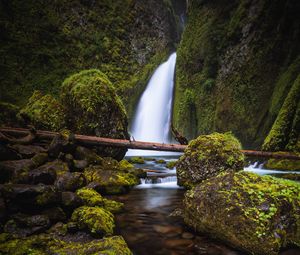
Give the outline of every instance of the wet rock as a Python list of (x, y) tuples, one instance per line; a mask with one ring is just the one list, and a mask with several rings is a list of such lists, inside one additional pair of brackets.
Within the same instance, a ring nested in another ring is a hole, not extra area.
[(21, 159), (23, 160), (4, 161), (0, 162), (0, 179), (1, 183), (5, 183), (6, 182), (11, 181), (15, 183), (26, 183), (28, 179), (28, 171), (36, 167), (35, 163), (32, 160), (28, 159)]
[(73, 154), (76, 148), (75, 141), (75, 135), (70, 132), (66, 130), (65, 130), (61, 132), (56, 136), (54, 137), (51, 143), (48, 148), (48, 155), (53, 158), (58, 158), (60, 153), (69, 154)]
[(86, 178), (88, 183), (93, 182), (95, 182), (99, 184), (100, 190), (96, 190), (99, 191), (103, 193), (112, 194), (118, 194), (126, 192), (132, 187), (135, 185), (139, 184), (139, 178), (135, 175), (131, 173), (127, 173), (123, 171), (119, 171), (103, 169), (101, 166), (92, 166), (86, 169), (85, 168), (84, 174)]
[(54, 169), (53, 168), (42, 167), (32, 170), (28, 173), (29, 181), (32, 184), (37, 184), (41, 183), (44, 184), (49, 185), (53, 184), (56, 179), (56, 173)]
[(102, 157), (101, 157), (94, 151), (85, 147), (79, 146), (77, 146), (75, 152), (75, 158), (79, 160), (83, 160), (87, 162), (88, 164), (92, 164), (96, 165), (98, 164), (102, 164), (103, 160)]
[(184, 155), (179, 158), (177, 165), (177, 176), (179, 185), (189, 188), (196, 184), (214, 176), (222, 172), (230, 170), (235, 171), (239, 171), (243, 169), (244, 161), (244, 156), (241, 152), (241, 145), (237, 139), (230, 133), (221, 134), (217, 133), (214, 133), (210, 135), (202, 135), (191, 141), (185, 150)]
[(0, 161), (13, 160), (17, 160), (22, 159), (22, 158), (20, 154), (19, 155), (17, 151), (12, 148), (6, 147), (8, 146), (2, 143), (0, 143)]
[(42, 210), (42, 214), (47, 216), (52, 224), (61, 221), (65, 221), (66, 219), (66, 215), (64, 211), (59, 207), (54, 207), (52, 208), (47, 209), (43, 211)]
[(75, 160), (73, 161), (74, 163), (74, 167), (75, 171), (83, 171), (87, 166), (88, 168), (88, 162), (85, 160)]
[(142, 157), (131, 157), (129, 160), (130, 163), (137, 164), (144, 164), (145, 162), (144, 158)]
[(184, 249), (188, 248), (192, 248), (193, 246), (193, 242), (192, 240), (182, 239), (168, 239), (164, 241), (164, 245), (169, 248)]
[(102, 236), (111, 235), (113, 234), (113, 230), (115, 226), (114, 222), (114, 218), (112, 214), (104, 209), (100, 207), (93, 207), (83, 206), (76, 209), (75, 210), (72, 215), (71, 220), (72, 222), (76, 222), (79, 229), (85, 230), (85, 229), (89, 231), (89, 232), (98, 236)]
[(294, 244), (300, 244), (299, 212), (300, 208), (299, 196), (300, 194), (300, 187), (298, 183), (268, 176), (260, 176), (252, 173), (244, 172), (228, 172), (222, 173), (199, 184), (185, 194), (183, 216), (185, 223), (197, 231), (206, 233), (215, 238), (223, 240), (235, 248), (247, 251), (254, 254), (276, 255), (281, 248)]
[(68, 225), (61, 222), (58, 222), (50, 228), (50, 229), (46, 232), (51, 234), (52, 233), (56, 235), (54, 236), (64, 236), (66, 235), (68, 230), (67, 226)]
[(115, 214), (116, 213), (118, 213), (122, 211), (124, 207), (124, 204), (123, 203), (108, 199), (105, 199), (104, 197), (103, 202), (103, 208), (108, 211)]
[(188, 232), (184, 232), (183, 234), (182, 232), (182, 238), (187, 239), (193, 239), (194, 237), (194, 235), (193, 234)]
[(10, 146), (13, 150), (17, 151), (23, 158), (31, 158), (35, 155), (41, 153), (45, 153), (46, 151), (47, 150), (42, 147), (37, 145), (26, 145), (17, 144)]
[(165, 226), (163, 225), (154, 225), (153, 227), (156, 232), (163, 234), (169, 234), (171, 233), (176, 235), (180, 235), (182, 233), (182, 229), (179, 227), (169, 225)]
[(58, 192), (54, 186), (40, 184), (38, 185), (16, 184), (4, 184), (0, 186), (0, 191), (3, 197), (7, 202), (7, 206), (13, 208), (17, 208), (20, 210), (27, 210), (33, 207), (42, 207), (57, 203), (60, 201), (60, 196)]
[(61, 160), (55, 160), (51, 162), (49, 162), (41, 166), (36, 169), (37, 172), (55, 172), (58, 177), (63, 175), (68, 172), (69, 172), (69, 169), (67, 164)]
[(83, 201), (81, 200), (79, 196), (72, 192), (62, 192), (61, 195), (61, 202), (63, 207), (69, 210), (72, 210), (82, 205), (83, 205)]
[(59, 177), (55, 182), (55, 186), (59, 189), (57, 190), (66, 191), (75, 191), (80, 188), (86, 185), (86, 181), (85, 177), (82, 173), (76, 172), (72, 172), (74, 173), (67, 172)]

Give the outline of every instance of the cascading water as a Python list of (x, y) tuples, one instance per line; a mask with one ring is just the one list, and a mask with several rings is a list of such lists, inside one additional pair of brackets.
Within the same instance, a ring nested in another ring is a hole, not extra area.
[[(138, 104), (131, 130), (131, 134), (134, 139), (140, 141), (156, 142), (165, 143), (169, 143), (171, 138), (170, 131), (171, 112), (174, 81), (174, 75), (176, 60), (176, 53), (172, 53), (166, 62), (163, 63), (156, 69), (149, 82), (146, 89), (142, 95)], [(169, 155), (173, 153), (161, 152), (135, 150), (129, 150), (126, 156), (144, 155), (142, 156), (151, 155)]]

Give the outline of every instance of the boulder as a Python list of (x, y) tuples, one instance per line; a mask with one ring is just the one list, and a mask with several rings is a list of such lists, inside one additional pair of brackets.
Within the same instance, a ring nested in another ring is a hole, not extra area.
[(26, 122), (30, 122), (32, 124), (38, 129), (44, 129), (48, 130), (57, 131), (63, 128), (65, 124), (64, 120), (65, 116), (62, 105), (54, 98), (50, 95), (44, 95), (39, 91), (34, 91), (33, 95), (29, 98), (28, 102), (24, 108), (20, 110), (20, 115)]
[(238, 140), (230, 133), (221, 134), (219, 133), (215, 133), (208, 135), (202, 135), (190, 142), (182, 155), (176, 164), (177, 168), (177, 172), (178, 184), (187, 188), (188, 188), (207, 179), (217, 175), (222, 172), (229, 170), (238, 171), (243, 169), (244, 163), (244, 156), (241, 151), (241, 146)]
[(14, 160), (18, 160), (23, 158), (22, 157), (17, 151), (1, 142), (0, 143), (0, 161)]
[(74, 173), (67, 172), (59, 177), (55, 182), (55, 186), (61, 191), (73, 191), (73, 192), (82, 187), (86, 185), (86, 181), (85, 177), (82, 173), (78, 172), (72, 172)]
[(52, 158), (58, 158), (61, 153), (65, 154), (74, 153), (76, 148), (75, 141), (75, 136), (70, 131), (66, 130), (62, 130), (59, 134), (54, 137), (50, 144), (48, 148), (48, 155)]
[(266, 163), (264, 165), (265, 168), (269, 169), (273, 169), (287, 171), (300, 171), (300, 160), (282, 159), (268, 159)]
[[(96, 69), (92, 69), (80, 72), (67, 78), (63, 83), (61, 93), (61, 101), (65, 107), (67, 115), (67, 125), (69, 129), (76, 133), (122, 139), (129, 139), (129, 135), (127, 131), (127, 118), (125, 109), (113, 86), (105, 74)], [(123, 148), (100, 147), (99, 151), (100, 155), (113, 157), (119, 160), (123, 158), (127, 150), (128, 149)]]
[(84, 230), (88, 230), (89, 232), (98, 236), (103, 236), (112, 235), (114, 227), (115, 227), (113, 214), (100, 207), (93, 207), (83, 206), (76, 209), (75, 210), (72, 215), (71, 220), (72, 222), (76, 222), (78, 228)]
[(41, 183), (44, 184), (49, 185), (53, 184), (56, 179), (56, 174), (55, 170), (50, 168), (42, 167), (43, 168), (39, 168), (29, 171), (28, 175), (29, 177), (29, 183), (33, 184), (37, 184)]
[(88, 206), (103, 206), (104, 202), (104, 198), (96, 191), (94, 189), (85, 187), (86, 188), (82, 188), (76, 191), (76, 195), (80, 197), (85, 205)]
[(69, 192), (62, 192), (61, 195), (61, 202), (64, 209), (68, 211), (71, 211), (76, 208), (82, 205), (83, 205), (83, 201), (81, 200), (79, 196), (76, 195), (76, 193), (71, 192), (67, 191)]
[(49, 208), (43, 211), (42, 210), (42, 214), (47, 216), (52, 224), (62, 221), (65, 221), (66, 219), (66, 215), (62, 208), (58, 207), (52, 207), (54, 208)]
[(279, 250), (282, 248), (294, 245), (300, 246), (300, 199), (300, 187), (299, 183), (268, 176), (260, 176), (253, 173), (228, 171), (222, 173), (203, 182), (186, 192), (183, 204), (183, 218), (186, 224), (201, 233), (206, 233), (212, 237), (223, 241), (238, 249), (246, 251), (252, 254), (271, 255), (278, 254)]
[(67, 163), (66, 163), (61, 160), (55, 160), (53, 161), (45, 163), (47, 164), (42, 165), (36, 169), (36, 172), (55, 172), (57, 177), (59, 177), (70, 171), (68, 166)]
[(24, 158), (31, 158), (36, 154), (46, 152), (46, 148), (45, 150), (43, 147), (36, 145), (28, 145), (16, 144), (9, 147), (11, 148), (19, 153)]
[(103, 160), (95, 151), (82, 146), (77, 146), (74, 155), (77, 160), (79, 160), (87, 162), (89, 164), (102, 164)]

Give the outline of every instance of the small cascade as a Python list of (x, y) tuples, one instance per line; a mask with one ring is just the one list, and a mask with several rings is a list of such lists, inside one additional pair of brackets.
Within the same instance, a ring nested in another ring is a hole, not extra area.
[[(139, 101), (133, 121), (131, 131), (132, 138), (137, 141), (142, 141), (166, 143), (171, 143), (171, 138), (170, 129), (172, 101), (174, 82), (174, 75), (176, 60), (176, 53), (172, 53), (169, 57), (167, 61), (163, 63), (156, 69)], [(170, 155), (170, 152), (160, 152), (137, 150), (129, 150), (126, 156), (147, 155)]]

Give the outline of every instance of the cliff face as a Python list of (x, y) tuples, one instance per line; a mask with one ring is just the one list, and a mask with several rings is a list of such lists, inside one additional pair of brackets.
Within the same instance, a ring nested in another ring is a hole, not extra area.
[[(156, 64), (161, 61), (173, 46), (172, 43), (178, 38), (173, 10), (169, 1), (149, 0), (118, 0), (114, 1), (106, 0), (97, 1), (91, 0), (68, 0), (56, 1), (30, 0), (26, 1), (14, 0), (1, 0), (0, 5), (0, 50), (1, 54), (0, 63), (0, 83), (1, 89), (0, 100), (15, 103), (22, 105), (32, 93), (33, 89), (39, 89), (46, 93), (57, 94), (62, 81), (71, 74), (75, 73), (84, 69), (97, 68), (106, 74), (115, 86), (118, 92), (127, 102), (129, 97), (134, 97), (137, 90), (131, 90), (137, 83), (140, 75), (146, 81)], [(141, 87), (146, 82), (141, 82)]]
[[(176, 84), (173, 118), (174, 125), (189, 138), (215, 131), (232, 131), (242, 142), (245, 147), (253, 147), (261, 145), (273, 124), (300, 71), (300, 56), (299, 52), (300, 26), (298, 15), (300, 6), (297, 0), (258, 0), (226, 1), (214, 0), (210, 1), (190, 0), (188, 4), (188, 21), (177, 52), (177, 61)], [(296, 118), (296, 111), (289, 117), (289, 124)], [(293, 129), (291, 123), (285, 132), (289, 133)]]

